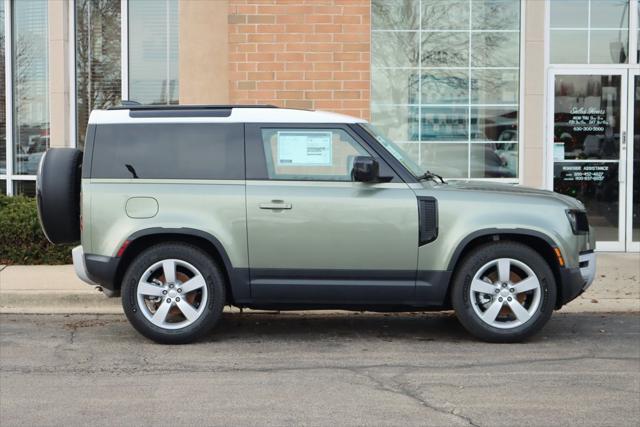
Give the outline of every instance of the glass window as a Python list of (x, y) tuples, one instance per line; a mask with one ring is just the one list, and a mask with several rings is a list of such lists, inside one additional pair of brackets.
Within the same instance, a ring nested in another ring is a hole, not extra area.
[(91, 178), (110, 178), (125, 179), (129, 178), (152, 179), (244, 179), (244, 159), (243, 124), (177, 124), (131, 124), (97, 125), (93, 153)]
[(375, 123), (377, 128), (385, 135), (396, 142), (415, 141), (419, 140), (419, 109), (417, 106), (399, 105), (386, 105), (374, 103), (371, 110), (372, 119), (372, 123)]
[(13, 29), (12, 46), (14, 83), (13, 88), (14, 116), (14, 174), (36, 175), (38, 163), (43, 153), (49, 147), (49, 104), (48, 81), (48, 9), (47, 0), (33, 0), (12, 2), (13, 17), (12, 21)]
[(372, 0), (371, 9), (372, 7), (372, 21), (373, 27), (382, 30), (417, 30), (419, 27), (419, 13), (415, 6), (415, 0)]
[(629, 34), (629, 0), (555, 0), (550, 3), (551, 7), (550, 38), (550, 63), (561, 64), (619, 64), (628, 62)]
[(372, 49), (380, 53), (372, 57), (372, 64), (376, 67), (416, 67), (419, 59), (419, 50), (418, 33), (411, 31), (404, 31), (400, 32), (392, 31), (385, 31), (381, 32), (376, 32), (372, 34)]
[(467, 0), (432, 0), (421, 2), (422, 10), (422, 30), (467, 30), (469, 26), (469, 4)]
[(89, 115), (93, 109), (105, 108), (119, 103), (121, 96), (121, 7), (119, 1), (107, 0), (76, 0), (76, 32), (75, 36), (76, 60), (76, 102), (77, 142), (79, 147), (83, 147)]
[[(6, 119), (5, 80), (5, 39), (4, 16), (4, 2), (0, 2), (0, 175), (6, 174)], [(1, 189), (0, 190), (6, 192), (6, 188), (3, 181), (0, 185)]]
[(178, 0), (130, 0), (128, 4), (129, 64), (129, 99), (145, 104), (177, 104), (179, 99), (178, 68)]
[(423, 71), (421, 88), (422, 92), (422, 104), (464, 104), (468, 102), (469, 94), (468, 70), (446, 69), (434, 69), (434, 70)]
[(619, 176), (621, 117), (622, 80), (620, 75), (556, 75), (554, 85), (554, 121), (553, 126), (554, 191), (577, 198), (586, 205), (590, 224), (595, 228), (595, 233), (599, 241), (617, 241), (619, 228)]
[(604, 159), (611, 160), (619, 158), (619, 142), (621, 113), (620, 109), (621, 79), (619, 75), (557, 75), (555, 79), (554, 118), (554, 157), (555, 161), (590, 159), (588, 160)]
[(343, 130), (337, 129), (282, 129), (262, 129), (262, 140), (267, 166), (268, 179), (281, 180), (351, 181), (351, 172), (355, 156), (362, 155), (369, 155), (367, 151)]
[(372, 123), (383, 133), (403, 148), (423, 170), (430, 170), (452, 178), (517, 177), (520, 64), (520, 0), (374, 0), (372, 4)]
[(468, 66), (469, 58), (469, 34), (466, 32), (426, 32), (422, 31), (422, 40), (421, 63), (423, 67), (464, 67)]
[(35, 181), (31, 180), (27, 181), (17, 180), (13, 182), (13, 195), (20, 195), (30, 197), (35, 197), (36, 191), (36, 185)]

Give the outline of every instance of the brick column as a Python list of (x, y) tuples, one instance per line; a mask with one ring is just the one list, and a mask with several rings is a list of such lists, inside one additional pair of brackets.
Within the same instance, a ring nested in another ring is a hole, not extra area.
[(247, 104), (264, 103), (287, 107), (336, 111), (369, 119), (370, 113), (370, 0), (301, 0), (295, 3), (274, 2), (270, 5), (260, 0), (229, 0), (229, 94), (231, 103)]

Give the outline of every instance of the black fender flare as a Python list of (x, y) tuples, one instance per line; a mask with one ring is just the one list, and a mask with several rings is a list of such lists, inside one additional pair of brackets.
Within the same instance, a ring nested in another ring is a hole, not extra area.
[[(128, 247), (137, 240), (144, 237), (159, 235), (174, 235), (192, 237), (203, 239), (211, 243), (219, 255), (223, 263), (228, 276), (230, 289), (234, 300), (248, 299), (250, 296), (249, 273), (249, 268), (238, 268), (233, 265), (223, 244), (216, 237), (209, 233), (201, 230), (186, 227), (176, 228), (154, 227), (136, 231), (126, 239), (127, 247), (122, 255), (124, 256)], [(119, 276), (123, 274), (119, 265)], [(117, 264), (121, 264), (119, 259)]]
[(449, 262), (447, 270), (449, 271), (453, 271), (464, 249), (469, 243), (477, 238), (504, 234), (525, 236), (538, 238), (544, 241), (553, 249), (559, 245), (549, 236), (541, 232), (533, 230), (521, 228), (487, 228), (478, 230), (468, 235), (458, 243)]

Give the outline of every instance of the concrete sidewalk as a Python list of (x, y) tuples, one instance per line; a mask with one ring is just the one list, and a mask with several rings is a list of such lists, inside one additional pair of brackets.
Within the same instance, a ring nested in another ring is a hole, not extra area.
[[(76, 277), (73, 266), (65, 265), (62, 266), (0, 266), (0, 313), (122, 313), (120, 298), (108, 298)], [(640, 312), (640, 254), (612, 253), (598, 253), (597, 277), (590, 289), (577, 299), (563, 308), (562, 312)]]

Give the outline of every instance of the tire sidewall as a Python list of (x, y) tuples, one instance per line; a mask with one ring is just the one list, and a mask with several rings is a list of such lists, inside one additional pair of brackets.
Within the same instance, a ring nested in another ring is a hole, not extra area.
[[(224, 278), (220, 269), (210, 257), (202, 251), (194, 246), (179, 244), (161, 244), (148, 249), (135, 258), (125, 273), (122, 284), (122, 303), (125, 314), (136, 330), (146, 337), (160, 343), (171, 344), (179, 344), (191, 342), (200, 338), (213, 328), (221, 316), (225, 301), (225, 293)], [(207, 304), (205, 309), (198, 319), (193, 323), (180, 329), (165, 329), (151, 323), (145, 316), (138, 302), (137, 295), (137, 287), (140, 279), (146, 270), (155, 263), (167, 259), (177, 259), (185, 261), (192, 265), (201, 273), (205, 280), (207, 289)]]
[[(555, 307), (557, 293), (554, 275), (546, 261), (537, 252), (525, 245), (511, 242), (496, 242), (481, 246), (476, 249), (464, 259), (454, 277), (452, 293), (452, 302), (457, 316), (464, 327), (475, 336), (481, 339), (493, 342), (514, 342), (524, 340), (539, 331), (549, 319)], [(506, 329), (496, 328), (487, 324), (478, 317), (472, 305), (470, 294), (470, 287), (474, 276), (485, 264), (498, 258), (511, 258), (519, 261), (530, 267), (536, 275), (540, 283), (541, 291), (540, 303), (538, 309), (526, 323), (513, 328)]]

